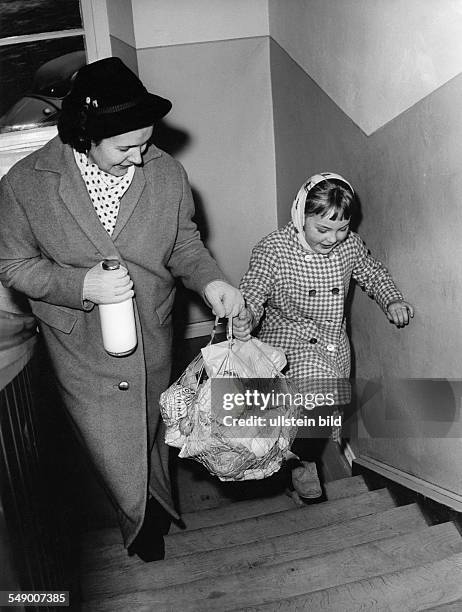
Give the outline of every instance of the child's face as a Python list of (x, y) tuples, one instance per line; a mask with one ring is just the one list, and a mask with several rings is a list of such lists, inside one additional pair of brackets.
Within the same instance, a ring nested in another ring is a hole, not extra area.
[(305, 237), (307, 242), (314, 252), (324, 254), (328, 254), (337, 246), (346, 239), (349, 229), (349, 220), (333, 220), (319, 214), (307, 216), (305, 220)]

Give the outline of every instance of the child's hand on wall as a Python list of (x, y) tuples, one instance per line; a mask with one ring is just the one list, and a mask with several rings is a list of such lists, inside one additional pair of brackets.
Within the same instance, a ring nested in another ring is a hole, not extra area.
[(252, 322), (252, 316), (250, 312), (247, 308), (244, 308), (239, 315), (233, 318), (233, 334), (235, 338), (242, 341), (246, 341), (251, 338)]
[(400, 328), (405, 326), (409, 324), (410, 320), (414, 315), (414, 310), (412, 305), (403, 300), (398, 300), (390, 303), (387, 308), (387, 315), (389, 320), (395, 325)]

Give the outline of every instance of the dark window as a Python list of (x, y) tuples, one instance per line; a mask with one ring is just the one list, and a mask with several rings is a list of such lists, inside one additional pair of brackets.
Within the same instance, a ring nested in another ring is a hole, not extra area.
[(85, 34), (83, 28), (79, 0), (0, 0), (0, 132), (4, 132), (52, 125), (56, 122), (62, 99), (68, 91), (77, 70), (86, 62), (85, 47)]

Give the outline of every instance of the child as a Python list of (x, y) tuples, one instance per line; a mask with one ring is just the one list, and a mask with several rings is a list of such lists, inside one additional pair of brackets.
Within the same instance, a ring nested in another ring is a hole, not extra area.
[[(240, 289), (246, 301), (247, 309), (233, 321), (233, 333), (240, 340), (249, 340), (251, 330), (261, 322), (258, 338), (285, 351), (288, 363), (286, 375), (295, 380), (301, 393), (321, 390), (317, 383), (324, 378), (326, 390), (330, 388), (326, 379), (333, 381), (337, 393), (336, 404), (343, 404), (340, 379), (348, 379), (350, 372), (350, 348), (346, 330), (344, 305), (352, 276), (378, 304), (390, 321), (398, 327), (406, 326), (414, 314), (413, 307), (404, 300), (386, 269), (380, 262), (371, 256), (361, 238), (348, 228), (357, 204), (353, 187), (339, 174), (325, 172), (311, 176), (301, 187), (292, 206), (292, 221), (262, 239), (253, 250), (249, 267), (241, 282)], [(306, 462), (292, 470), (293, 485), (301, 497), (315, 497), (322, 494), (314, 463)]]

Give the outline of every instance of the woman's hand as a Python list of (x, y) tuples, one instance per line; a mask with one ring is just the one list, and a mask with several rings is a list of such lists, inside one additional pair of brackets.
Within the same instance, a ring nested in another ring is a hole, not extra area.
[(109, 304), (122, 302), (134, 296), (133, 283), (126, 268), (122, 266), (116, 270), (104, 270), (101, 262), (89, 270), (84, 278), (83, 289), (83, 299), (93, 302), (95, 304)]
[(414, 317), (414, 310), (412, 305), (407, 302), (403, 300), (398, 300), (390, 303), (387, 308), (387, 316), (390, 321), (395, 325), (400, 328), (406, 326), (410, 322), (410, 318)]
[(253, 327), (253, 323), (252, 316), (250, 312), (247, 308), (244, 308), (237, 317), (233, 317), (233, 336), (239, 340), (246, 341), (251, 339), (251, 331)]
[(244, 307), (244, 300), (240, 291), (225, 281), (219, 280), (215, 280), (207, 284), (204, 290), (204, 297), (211, 307), (214, 315), (221, 318), (225, 317), (229, 318), (237, 316)]

